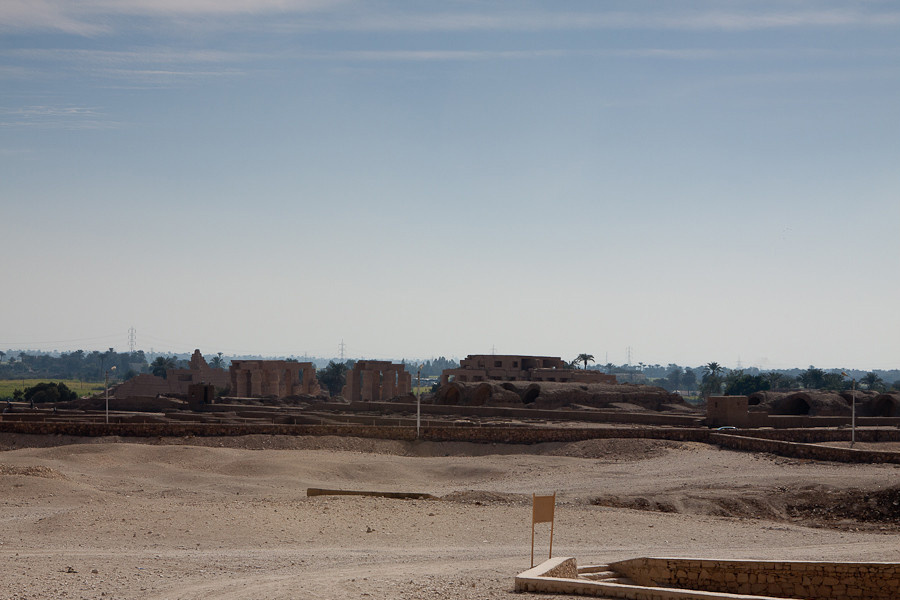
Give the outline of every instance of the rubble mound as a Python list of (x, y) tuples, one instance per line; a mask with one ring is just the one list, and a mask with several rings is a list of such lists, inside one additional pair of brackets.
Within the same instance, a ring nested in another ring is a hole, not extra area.
[(12, 475), (36, 477), (51, 479), (60, 479), (65, 477), (62, 474), (49, 467), (43, 465), (21, 466), (17, 466), (0, 463), (0, 476), (8, 476)]

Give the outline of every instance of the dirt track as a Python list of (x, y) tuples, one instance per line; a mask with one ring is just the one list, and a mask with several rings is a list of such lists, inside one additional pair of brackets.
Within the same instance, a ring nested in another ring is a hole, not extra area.
[[(512, 576), (530, 565), (530, 493), (559, 492), (553, 555), (575, 555), (583, 565), (648, 554), (825, 560), (900, 560), (888, 489), (900, 485), (900, 468), (892, 465), (851, 465), (807, 462), (719, 450), (705, 445), (642, 440), (609, 440), (524, 447), (396, 442), (332, 438), (249, 437), (177, 440), (88, 440), (0, 435), (0, 565), (0, 598), (512, 598)], [(887, 511), (859, 523), (856, 513), (832, 516), (836, 505), (798, 513), (792, 507), (802, 498), (819, 500), (861, 490), (861, 507), (870, 507), (878, 491), (889, 500)], [(307, 487), (429, 492), (444, 498), (440, 501), (350, 497), (305, 497)], [(547, 530), (539, 531), (538, 551), (546, 554)]]

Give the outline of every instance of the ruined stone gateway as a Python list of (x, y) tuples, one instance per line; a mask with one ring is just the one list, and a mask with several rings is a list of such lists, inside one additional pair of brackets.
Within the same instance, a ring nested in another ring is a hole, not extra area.
[(234, 360), (230, 365), (231, 394), (236, 397), (250, 398), (259, 397), (284, 397), (298, 395), (316, 395), (320, 390), (316, 377), (315, 365), (310, 362), (298, 362), (282, 360)]
[(353, 368), (347, 375), (346, 382), (342, 390), (342, 397), (351, 402), (377, 402), (410, 395), (412, 390), (411, 383), (411, 374), (405, 371), (405, 365), (392, 363), (388, 361), (372, 361), (364, 360), (356, 362)]

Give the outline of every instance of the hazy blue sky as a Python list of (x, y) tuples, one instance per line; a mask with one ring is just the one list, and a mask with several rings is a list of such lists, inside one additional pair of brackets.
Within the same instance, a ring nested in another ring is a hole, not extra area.
[(574, 355), (589, 351), (601, 362), (624, 362), (630, 345), (633, 362), (734, 365), (899, 368), (900, 356), (900, 6), (897, 2), (759, 1), (457, 1), (433, 2), (295, 0), (3, 0), (0, 4), (0, 283), (0, 348), (127, 348), (127, 329), (136, 327), (138, 347), (169, 351), (335, 355), (343, 338), (350, 356), (378, 358), (496, 353)]

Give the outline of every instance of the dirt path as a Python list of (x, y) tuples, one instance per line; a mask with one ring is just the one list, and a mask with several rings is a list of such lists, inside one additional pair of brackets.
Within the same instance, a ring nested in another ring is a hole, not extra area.
[[(0, 598), (512, 598), (512, 577), (530, 564), (530, 493), (559, 492), (554, 555), (575, 555), (582, 564), (646, 555), (678, 555), (826, 560), (899, 560), (896, 529), (887, 524), (825, 523), (829, 527), (810, 527), (783, 514), (786, 499), (808, 487), (835, 493), (900, 486), (900, 469), (893, 466), (802, 462), (716, 449), (710, 446), (643, 440), (612, 440), (520, 447), (461, 444), (413, 444), (332, 438), (250, 438), (88, 443), (53, 445), (54, 440), (0, 438), (0, 457)], [(305, 497), (306, 487), (429, 492), (446, 498), (440, 501), (350, 497)], [(546, 553), (546, 531), (539, 531), (539, 551)], [(741, 510), (727, 510), (738, 499)]]

